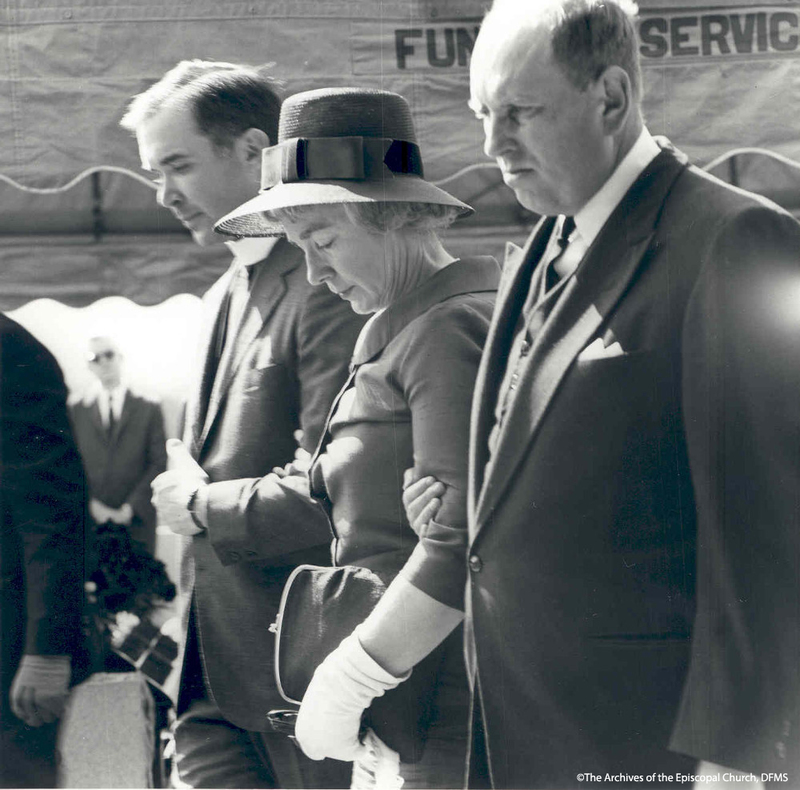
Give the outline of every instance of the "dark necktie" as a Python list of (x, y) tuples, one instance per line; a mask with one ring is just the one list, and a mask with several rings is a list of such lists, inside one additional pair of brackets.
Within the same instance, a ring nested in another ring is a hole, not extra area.
[(113, 403), (113, 399), (111, 395), (109, 395), (108, 421), (107, 430), (109, 438), (113, 436), (116, 421), (115, 419)]
[(575, 228), (575, 222), (573, 217), (565, 217), (560, 233), (556, 241), (559, 248), (559, 252), (548, 264), (545, 276), (545, 294), (558, 284), (560, 277), (555, 268), (555, 264), (563, 255), (569, 243), (569, 238)]

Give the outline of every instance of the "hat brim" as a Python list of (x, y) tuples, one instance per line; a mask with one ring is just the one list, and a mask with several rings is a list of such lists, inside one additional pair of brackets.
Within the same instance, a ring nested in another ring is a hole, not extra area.
[(222, 234), (239, 237), (283, 236), (285, 231), (277, 220), (269, 218), (265, 213), (283, 208), (313, 205), (330, 205), (350, 203), (387, 202), (416, 202), (457, 208), (461, 217), (474, 213), (472, 208), (443, 190), (415, 175), (394, 175), (378, 181), (348, 181), (340, 180), (281, 183), (259, 194), (222, 218), (215, 225), (215, 230)]

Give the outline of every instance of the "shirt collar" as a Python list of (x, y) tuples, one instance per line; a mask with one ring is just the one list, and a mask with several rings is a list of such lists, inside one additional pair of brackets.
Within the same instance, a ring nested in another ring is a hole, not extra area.
[(643, 128), (637, 140), (606, 182), (574, 217), (576, 228), (583, 240), (584, 248), (588, 249), (608, 219), (629, 189), (651, 161), (660, 153), (660, 149), (647, 129)]
[(226, 246), (230, 249), (237, 263), (243, 266), (251, 266), (265, 259), (269, 254), (278, 240), (278, 237), (246, 237), (237, 240), (225, 242)]
[(453, 296), (473, 292), (496, 291), (499, 283), (500, 269), (495, 259), (489, 256), (477, 256), (470, 258), (457, 260), (440, 270), (412, 291), (404, 295), (386, 308), (374, 314), (363, 327), (356, 343), (353, 358), (353, 364), (365, 363), (381, 352), (396, 335), (411, 322), (433, 306)]

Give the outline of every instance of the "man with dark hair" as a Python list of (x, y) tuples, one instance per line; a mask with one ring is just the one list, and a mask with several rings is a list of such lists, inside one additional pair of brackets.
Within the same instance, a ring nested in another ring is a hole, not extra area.
[[(654, 141), (642, 122), (633, 7), (613, 0), (554, 0), (532, 3), (497, 0), (476, 41), (471, 64), (471, 105), (484, 126), (486, 149), (523, 206), (542, 215), (525, 248), (508, 258), (477, 382), (471, 426), (467, 616), (467, 647), (474, 691), (473, 779), (496, 787), (683, 786), (699, 771), (703, 787), (755, 787), (764, 773), (788, 774), (788, 785), (800, 784), (800, 591), (797, 483), (800, 466), (800, 329), (796, 297), (800, 283), (800, 226), (789, 214), (758, 196), (734, 189), (691, 166), (667, 141)], [(419, 481), (405, 492), (411, 519), (424, 521), (437, 504), (424, 511), (429, 482)]]
[[(304, 562), (329, 564), (329, 538), (298, 528), (288, 540), (280, 540), (280, 555), (248, 533), (248, 499), (258, 495), (256, 480), (294, 460), (297, 431), (302, 431), (301, 448), (310, 452), (319, 438), (330, 404), (342, 384), (361, 321), (335, 294), (306, 282), (303, 254), (283, 239), (257, 238), (229, 242), (235, 259), (229, 271), (206, 294), (200, 361), (187, 405), (183, 443), (170, 442), (168, 470), (153, 482), (153, 499), (160, 521), (185, 537), (180, 596), (186, 605), (186, 649), (175, 732), (177, 769), (182, 785), (194, 787), (339, 787), (349, 780), (346, 764), (308, 761), (284, 734), (271, 732), (267, 712), (284, 704), (277, 691), (272, 668), (274, 638), (268, 629), (276, 614), (284, 581), (295, 566)], [(261, 151), (275, 140), (280, 103), (274, 80), (253, 67), (189, 60), (173, 68), (161, 81), (135, 99), (121, 124), (136, 133), (143, 167), (156, 175), (159, 202), (172, 210), (202, 246), (222, 241), (213, 231), (214, 222), (259, 191)]]
[(70, 431), (66, 407), (66, 390), (60, 369), (51, 354), (22, 327), (0, 313), (0, 695), (0, 787), (56, 787), (56, 720), (61, 716), (71, 682), (81, 668), (81, 615), (84, 563), (83, 520), (85, 509), (85, 488), (81, 462)]

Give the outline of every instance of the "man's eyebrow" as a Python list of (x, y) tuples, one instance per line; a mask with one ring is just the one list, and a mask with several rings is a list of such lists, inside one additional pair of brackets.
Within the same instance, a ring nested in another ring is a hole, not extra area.
[(175, 153), (167, 156), (162, 159), (158, 163), (161, 167), (173, 165), (182, 160), (189, 159), (188, 155), (181, 153)]

